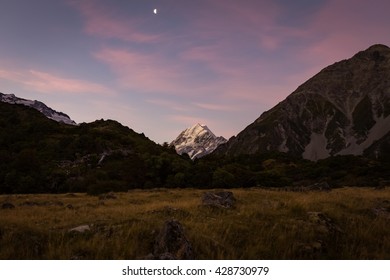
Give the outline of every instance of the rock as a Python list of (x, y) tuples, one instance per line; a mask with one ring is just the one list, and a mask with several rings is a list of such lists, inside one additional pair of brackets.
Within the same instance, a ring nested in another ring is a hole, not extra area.
[(14, 209), (15, 207), (12, 203), (6, 202), (2, 204), (1, 208), (4, 209)]
[(88, 225), (83, 225), (76, 227), (69, 230), (68, 232), (76, 232), (81, 233), (90, 232), (91, 230), (90, 226)]
[(50, 202), (45, 202), (41, 205), (46, 206), (64, 206), (64, 203), (60, 201), (48, 201)]
[(165, 253), (161, 254), (158, 258), (160, 260), (177, 260), (177, 259), (173, 254), (169, 253)]
[(387, 219), (390, 219), (390, 201), (386, 200), (384, 200), (375, 207), (371, 209), (372, 212), (375, 216), (380, 217)]
[(389, 210), (388, 210), (384, 208), (373, 208), (372, 211), (373, 212), (375, 216), (385, 218), (385, 219), (389, 219), (390, 221), (390, 214)]
[(334, 246), (334, 240), (338, 238), (343, 232), (339, 226), (329, 217), (325, 214), (321, 212), (307, 212), (307, 220), (303, 221), (300, 225), (304, 231), (307, 230), (313, 234), (312, 238), (308, 239), (307, 241), (296, 243), (295, 248), (300, 257), (306, 259), (315, 259), (322, 258), (331, 246)]
[(219, 192), (207, 192), (203, 194), (202, 199), (202, 204), (206, 206), (216, 207), (221, 208), (233, 208), (236, 200), (234, 197), (232, 192), (228, 191), (221, 191)]
[(309, 257), (313, 257), (320, 253), (321, 252), (323, 248), (322, 242), (320, 239), (319, 241), (315, 241), (310, 243), (298, 243), (297, 245), (297, 249), (301, 255)]
[(84, 249), (80, 249), (75, 252), (74, 253), (70, 258), (72, 260), (86, 260), (91, 258), (87, 256), (90, 256), (91, 254), (88, 250)]
[(147, 255), (139, 258), (141, 260), (155, 260), (155, 256), (151, 253)]
[(113, 192), (108, 192), (110, 193), (103, 194), (99, 196), (99, 200), (104, 200), (113, 199), (117, 199), (117, 198)]
[(67, 203), (66, 208), (71, 210), (74, 209), (73, 205), (72, 204), (68, 204)]
[(170, 259), (183, 260), (187, 260), (194, 259), (194, 256), (192, 246), (185, 235), (184, 230), (182, 226), (178, 221), (174, 220), (167, 220), (162, 229), (155, 240), (153, 256), (157, 259), (172, 260)]
[(327, 234), (341, 233), (342, 231), (330, 218), (323, 213), (321, 212), (309, 212), (307, 213), (308, 215), (309, 221), (313, 224), (317, 226), (316, 231), (322, 234), (328, 235)]
[(28, 200), (20, 204), (20, 206), (38, 206), (41, 205), (37, 202), (33, 201), (28, 201)]

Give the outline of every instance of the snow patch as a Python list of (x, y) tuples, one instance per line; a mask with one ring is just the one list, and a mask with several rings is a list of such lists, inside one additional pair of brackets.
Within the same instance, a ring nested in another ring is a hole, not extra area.
[(43, 114), (48, 118), (58, 122), (67, 124), (72, 125), (77, 125), (74, 121), (69, 118), (69, 116), (63, 113), (59, 112), (56, 111), (47, 106), (43, 103), (35, 100), (35, 101), (25, 99), (17, 97), (13, 94), (4, 94), (0, 93), (0, 101), (3, 102), (11, 104), (18, 104), (34, 108)]
[(369, 148), (374, 142), (380, 139), (386, 135), (390, 129), (390, 115), (385, 118), (378, 118), (374, 126), (370, 130), (366, 140), (360, 144), (357, 144), (357, 139), (352, 136), (348, 137), (347, 141), (348, 145), (345, 149), (337, 153), (337, 155), (346, 155), (350, 154), (355, 155), (362, 155), (365, 149)]
[(309, 144), (305, 147), (305, 150), (302, 155), (303, 158), (308, 159), (313, 161), (317, 161), (317, 160), (326, 158), (330, 156), (330, 154), (326, 147), (327, 147), (327, 138), (322, 134), (314, 133), (314, 131), (311, 135), (311, 139)]

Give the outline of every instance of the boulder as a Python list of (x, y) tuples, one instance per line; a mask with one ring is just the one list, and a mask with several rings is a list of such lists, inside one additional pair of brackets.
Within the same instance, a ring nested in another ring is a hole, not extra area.
[(236, 200), (234, 197), (232, 192), (228, 191), (220, 191), (218, 192), (207, 192), (203, 194), (202, 199), (202, 205), (221, 208), (233, 208)]
[(192, 246), (185, 235), (184, 230), (182, 226), (178, 221), (174, 220), (167, 220), (164, 224), (155, 241), (153, 255), (155, 259), (166, 260), (176, 259), (177, 260), (187, 260), (194, 259), (194, 255), (193, 251)]
[(99, 196), (99, 200), (104, 200), (113, 199), (117, 199), (116, 195), (112, 192), (108, 192), (110, 193), (103, 194)]

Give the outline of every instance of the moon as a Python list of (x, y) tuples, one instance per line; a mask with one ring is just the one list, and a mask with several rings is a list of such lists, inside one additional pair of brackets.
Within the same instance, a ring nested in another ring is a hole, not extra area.
[(156, 10), (155, 8), (153, 11), (154, 14), (157, 14), (158, 12), (157, 8)]

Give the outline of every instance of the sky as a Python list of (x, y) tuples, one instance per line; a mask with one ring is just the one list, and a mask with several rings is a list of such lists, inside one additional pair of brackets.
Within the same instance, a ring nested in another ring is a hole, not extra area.
[(50, 107), (67, 114), (78, 123), (91, 122), (97, 119), (114, 119), (159, 143), (170, 142), (184, 129), (198, 123), (205, 124), (218, 136), (230, 137), (237, 134), (262, 114), (283, 100), (301, 84), (330, 64), (350, 57), (376, 43), (390, 45), (390, 1), (384, 0), (130, 0), (0, 0), (0, 92), (43, 102)]

